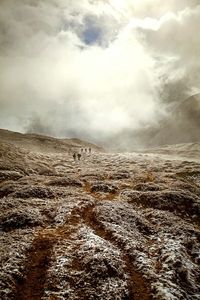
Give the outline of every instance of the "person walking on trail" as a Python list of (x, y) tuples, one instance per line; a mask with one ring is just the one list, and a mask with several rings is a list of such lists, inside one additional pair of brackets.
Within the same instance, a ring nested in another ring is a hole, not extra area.
[(91, 148), (89, 148), (89, 153), (91, 153)]
[(87, 148), (85, 148), (85, 153), (87, 153)]
[(83, 152), (83, 150), (85, 149), (81, 148), (81, 152)]
[(79, 152), (77, 156), (79, 161), (81, 160), (81, 154)]
[(76, 153), (74, 153), (73, 156), (74, 162), (76, 159)]

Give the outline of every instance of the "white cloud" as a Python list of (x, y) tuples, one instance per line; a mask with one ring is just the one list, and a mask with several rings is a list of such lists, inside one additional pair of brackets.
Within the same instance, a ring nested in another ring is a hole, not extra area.
[[(32, 0), (22, 1), (16, 6), (14, 0), (3, 0), (0, 4), (0, 62), (1, 66), (0, 81), (1, 94), (0, 99), (0, 127), (7, 127), (21, 130), (32, 127), (36, 130), (56, 135), (68, 135), (73, 134), (101, 138), (128, 128), (137, 128), (155, 118), (155, 114), (162, 108), (158, 105), (159, 81), (158, 77), (168, 69), (161, 67), (163, 61), (169, 61), (173, 56), (176, 62), (190, 52), (187, 43), (191, 33), (187, 29), (187, 35), (182, 32), (190, 22), (195, 30), (198, 23), (198, 9), (191, 8), (183, 9), (188, 1), (170, 1), (161, 6), (161, 0), (154, 0), (133, 1), (94, 1), (50, 0), (46, 1)], [(180, 32), (183, 39), (183, 50), (174, 36), (174, 28)], [(193, 43), (193, 51), (199, 47), (199, 36), (198, 41)], [(181, 76), (185, 71), (179, 66), (177, 73)], [(163, 57), (159, 66), (155, 56)], [(175, 63), (170, 63), (172, 71)], [(192, 18), (190, 11), (194, 11)]]
[(175, 13), (166, 14), (158, 20), (157, 28), (152, 30), (152, 28), (142, 30), (148, 48), (151, 49), (152, 53), (160, 58), (159, 67), (162, 73), (167, 75), (171, 81), (181, 80), (185, 77), (186, 80), (185, 85), (189, 88), (200, 88), (200, 65), (199, 61), (200, 45), (200, 33), (198, 29), (200, 26), (200, 6), (196, 6), (195, 8), (190, 8), (188, 7), (181, 11), (175, 14)]

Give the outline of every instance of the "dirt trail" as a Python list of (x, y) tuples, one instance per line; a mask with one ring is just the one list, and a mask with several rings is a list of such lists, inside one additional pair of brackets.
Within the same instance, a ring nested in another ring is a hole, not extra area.
[(2, 233), (0, 239), (1, 246), (0, 299), (4, 300), (57, 299), (81, 300), (96, 299), (150, 300), (152, 292), (154, 299), (174, 298), (179, 299), (197, 299), (200, 294), (199, 276), (200, 272), (199, 261), (200, 235), (199, 229), (200, 201), (199, 163), (173, 158), (163, 159), (157, 155), (133, 153), (94, 153), (90, 155), (83, 154), (81, 160), (74, 162), (72, 153), (68, 155), (69, 146), (57, 154), (58, 141), (52, 141), (52, 145), (38, 147), (46, 151), (34, 152), (37, 147), (30, 142), (28, 146), (34, 145), (31, 151), (24, 149), (19, 139), (16, 147), (8, 143), (1, 143), (0, 152), (0, 168), (1, 172), (0, 193), (0, 229)]
[[(42, 299), (47, 272), (51, 259), (53, 247), (59, 239), (72, 239), (71, 236), (77, 229), (79, 225), (83, 222), (89, 227), (94, 230), (95, 233), (103, 239), (111, 243), (120, 250), (122, 254), (122, 258), (126, 266), (125, 271), (128, 276), (129, 300), (147, 300), (152, 299), (150, 295), (150, 291), (148, 287), (148, 284), (141, 274), (133, 267), (133, 261), (125, 252), (122, 246), (114, 238), (111, 233), (105, 230), (95, 219), (94, 212), (95, 207), (98, 201), (103, 200), (97, 193), (91, 193), (90, 184), (86, 183), (83, 189), (86, 192), (95, 199), (95, 203), (81, 210), (77, 208), (73, 211), (70, 218), (67, 223), (62, 226), (52, 228), (48, 227), (41, 230), (37, 233), (35, 239), (32, 244), (32, 246), (27, 253), (27, 258), (25, 268), (24, 279), (17, 282), (15, 300), (38, 300)], [(73, 262), (72, 268), (77, 269), (81, 268), (75, 259)], [(106, 198), (108, 200), (114, 200), (116, 195), (108, 194)], [(70, 284), (76, 286), (75, 282), (71, 281)]]
[[(28, 250), (26, 257), (26, 263), (25, 267), (24, 278), (16, 283), (16, 293), (15, 300), (40, 300), (44, 293), (44, 287), (46, 279), (46, 275), (51, 259), (53, 247), (56, 242), (61, 238), (64, 239), (69, 238), (71, 233), (68, 227), (63, 226), (56, 228), (46, 228), (37, 233), (32, 245), (31, 249)], [(70, 224), (73, 225), (77, 224), (77, 220), (73, 214), (70, 220)]]
[[(88, 208), (83, 212), (82, 217), (86, 224), (88, 226), (94, 230), (96, 234), (102, 238), (103, 239), (108, 241), (112, 244), (119, 249), (122, 254), (123, 261), (124, 261), (126, 266), (125, 270), (128, 275), (129, 279), (128, 285), (129, 289), (129, 298), (126, 300), (151, 300), (152, 298), (150, 289), (148, 283), (142, 275), (133, 265), (133, 259), (127, 254), (122, 245), (118, 242), (116, 240), (109, 231), (105, 230), (101, 224), (95, 219), (94, 210), (95, 206), (100, 199), (95, 194), (94, 199), (95, 197), (96, 201), (94, 205)], [(107, 199), (108, 200), (114, 200), (113, 193), (112, 195), (108, 194)], [(88, 183), (86, 186), (86, 191), (90, 193), (90, 187)]]
[(121, 251), (123, 260), (124, 261), (126, 266), (125, 270), (129, 278), (128, 286), (129, 288), (129, 299), (127, 300), (148, 300), (152, 299), (150, 290), (148, 286), (148, 283), (140, 273), (133, 265), (133, 261), (124, 250), (122, 245), (121, 245), (113, 238), (112, 234), (104, 229), (96, 220), (94, 216), (93, 210), (95, 206), (95, 205), (92, 207), (88, 208), (83, 217), (85, 221), (85, 223), (95, 231), (95, 233), (103, 239), (107, 240)]
[(20, 282), (18, 282), (17, 290), (16, 295), (16, 300), (40, 300), (43, 295), (44, 291), (44, 286), (46, 277), (46, 273), (48, 268), (49, 262), (51, 255), (53, 244), (55, 241), (53, 236), (45, 237), (41, 235), (37, 236), (32, 244), (32, 248), (28, 251), (27, 256), (27, 263), (25, 266), (25, 275), (24, 279)]
[[(53, 247), (59, 239), (66, 239), (70, 240), (72, 234), (76, 231), (77, 227), (81, 221), (77, 213), (80, 213), (79, 209), (75, 209), (72, 213), (68, 223), (58, 227), (47, 227), (41, 230), (37, 233), (32, 245), (31, 249), (28, 250), (26, 256), (26, 261), (24, 274), (24, 278), (16, 282), (16, 287), (15, 300), (41, 300), (44, 293), (44, 287), (46, 279), (47, 272), (51, 259)], [(82, 213), (84, 216), (85, 212), (83, 209)], [(75, 285), (75, 281), (71, 283)]]

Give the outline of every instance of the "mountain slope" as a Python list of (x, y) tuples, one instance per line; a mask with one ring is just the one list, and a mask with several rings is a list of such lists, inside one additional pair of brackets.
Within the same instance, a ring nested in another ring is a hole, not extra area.
[(106, 146), (119, 151), (132, 151), (152, 147), (171, 144), (188, 143), (193, 143), (200, 142), (200, 94), (192, 96), (182, 102), (176, 107), (172, 107), (166, 116), (155, 125), (150, 125), (136, 130), (128, 129), (122, 131), (114, 136), (109, 137)]
[(10, 131), (2, 129), (0, 129), (0, 142), (6, 142), (14, 144), (16, 146), (18, 146), (28, 150), (45, 153), (46, 152), (56, 152), (61, 153), (69, 151), (71, 149), (77, 150), (77, 151), (81, 148), (86, 148), (91, 147), (93, 150), (98, 151), (103, 151), (103, 148), (100, 147), (88, 142), (77, 139), (59, 139), (47, 136), (40, 135), (34, 134), (24, 134)]
[(153, 137), (152, 136), (151, 145), (175, 144), (180, 143), (191, 143), (200, 141), (200, 94), (192, 96), (187, 99), (179, 104), (174, 110), (172, 110), (168, 117), (159, 124), (159, 128), (157, 128), (157, 131)]

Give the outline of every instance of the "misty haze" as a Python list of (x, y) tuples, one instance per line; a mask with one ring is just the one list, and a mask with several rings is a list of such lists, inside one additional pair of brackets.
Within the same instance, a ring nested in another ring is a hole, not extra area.
[(0, 299), (5, 300), (177, 300), (200, 300), (200, 59), (200, 0), (45, 0), (0, 0), (0, 253)]

